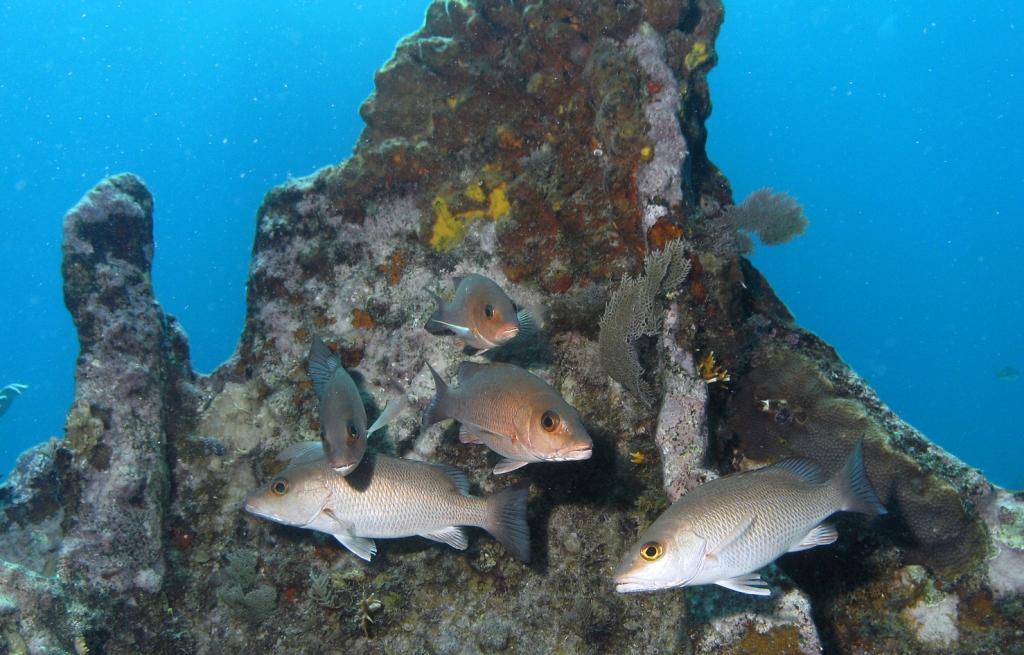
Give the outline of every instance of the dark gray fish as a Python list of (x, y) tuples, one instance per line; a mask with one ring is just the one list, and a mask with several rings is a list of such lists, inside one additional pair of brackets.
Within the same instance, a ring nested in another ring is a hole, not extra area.
[(356, 384), (341, 364), (340, 360), (319, 337), (314, 335), (310, 349), (307, 372), (314, 385), (319, 401), (319, 416), (324, 453), (328, 462), (340, 475), (346, 475), (358, 465), (366, 450), (368, 435), (384, 426), (396, 417), (404, 406), (400, 400), (389, 402), (384, 411), (368, 430), (366, 412)]

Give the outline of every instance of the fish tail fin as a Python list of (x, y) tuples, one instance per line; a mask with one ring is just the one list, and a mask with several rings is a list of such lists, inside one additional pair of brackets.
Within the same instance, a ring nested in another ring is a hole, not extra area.
[(886, 514), (887, 510), (880, 501), (867, 476), (864, 464), (863, 451), (863, 438), (856, 445), (843, 466), (834, 477), (832, 483), (839, 493), (841, 509), (845, 511), (852, 511), (874, 515)]
[(535, 334), (539, 331), (539, 322), (537, 318), (531, 310), (524, 308), (517, 310), (517, 321), (519, 328), (518, 336), (522, 337), (527, 336), (531, 336)]
[(437, 303), (437, 307), (428, 319), (424, 325), (425, 329), (432, 334), (444, 334), (450, 331), (445, 320), (445, 315), (446, 302), (440, 295), (428, 289), (427, 292)]
[(427, 364), (435, 383), (435, 394), (423, 414), (422, 425), (425, 427), (449, 418), (447, 407), (447, 401), (449, 394), (449, 388), (443, 377), (428, 363)]
[(525, 563), (530, 561), (530, 538), (527, 520), (527, 501), (529, 489), (528, 483), (511, 486), (486, 498), (487, 508), (486, 523), (483, 527), (499, 542), (517, 558)]

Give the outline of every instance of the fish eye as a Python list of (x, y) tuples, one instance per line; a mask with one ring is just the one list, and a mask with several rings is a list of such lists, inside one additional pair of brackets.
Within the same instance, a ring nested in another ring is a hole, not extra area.
[(555, 412), (548, 410), (541, 416), (541, 427), (547, 432), (552, 432), (557, 428), (560, 422), (560, 418)]
[(271, 486), (271, 491), (278, 496), (283, 496), (288, 492), (289, 484), (287, 478), (280, 477), (274, 480)]
[(492, 318), (494, 311), (493, 306), (490, 304), (486, 304), (484, 310), (485, 315), (488, 319)]
[(664, 549), (658, 542), (648, 542), (641, 547), (640, 554), (643, 559), (649, 561), (654, 561), (658, 559), (663, 555)]
[(348, 425), (348, 441), (353, 444), (359, 437), (358, 431), (355, 424), (350, 422)]

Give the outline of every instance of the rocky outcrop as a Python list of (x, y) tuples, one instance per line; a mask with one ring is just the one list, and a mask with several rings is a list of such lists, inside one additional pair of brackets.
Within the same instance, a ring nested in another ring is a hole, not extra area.
[[(259, 211), (248, 289), (246, 324), (235, 355), (209, 377), (192, 376), (184, 334), (156, 305), (150, 285), (152, 198), (136, 178), (122, 175), (100, 183), (66, 219), (64, 272), (67, 302), (81, 336), (77, 396), (68, 418), (66, 439), (34, 450), (0, 491), (1, 627), (10, 652), (316, 652), (343, 647), (346, 652), (814, 652), (820, 645), (831, 652), (1014, 652), (1022, 626), (1020, 561), (1024, 528), (1019, 497), (993, 486), (898, 419), (825, 343), (800, 328), (740, 251), (742, 241), (718, 208), (732, 204), (728, 183), (704, 154), (707, 82), (723, 7), (715, 0), (437, 2), (429, 5), (423, 29), (399, 43), (362, 110), (367, 126), (350, 160), (269, 191)], [(419, 539), (382, 541), (373, 563), (359, 561), (320, 534), (261, 521), (240, 511), (243, 496), (276, 472), (275, 453), (292, 442), (317, 438), (316, 399), (303, 365), (312, 334), (320, 334), (362, 378), (372, 419), (390, 387), (401, 386), (420, 409), (434, 392), (425, 362), (451, 380), (464, 354), (456, 343), (421, 329), (437, 294), (465, 271), (490, 275), (520, 303), (548, 310), (544, 337), (495, 351), (490, 356), (531, 368), (578, 408), (596, 444), (587, 462), (533, 465), (498, 478), (488, 449), (459, 444), (452, 426), (420, 427), (414, 412), (371, 440), (371, 448), (460, 466), (481, 494), (529, 481), (533, 564), (523, 565), (479, 531), (465, 553)], [(751, 600), (714, 587), (643, 595), (616, 595), (609, 578), (625, 547), (675, 496), (711, 477), (801, 453), (833, 467), (863, 437), (869, 475), (892, 512), (885, 518), (842, 517), (838, 544), (783, 557), (770, 571), (774, 597)], [(625, 274), (637, 275), (647, 252), (680, 240), (692, 266), (682, 286), (668, 292), (657, 344), (636, 344), (657, 395), (650, 406), (604, 375), (596, 330), (606, 302)]]

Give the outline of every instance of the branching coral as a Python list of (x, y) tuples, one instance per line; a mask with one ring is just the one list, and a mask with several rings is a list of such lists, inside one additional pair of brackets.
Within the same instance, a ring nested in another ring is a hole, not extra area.
[[(793, 197), (785, 193), (775, 193), (769, 188), (763, 188), (752, 193), (739, 205), (728, 207), (724, 210), (725, 218), (735, 229), (755, 233), (765, 245), (775, 245), (784, 243), (803, 233), (808, 223), (802, 207)], [(745, 235), (739, 248), (745, 252), (750, 252), (753, 248), (752, 242)]]
[(635, 344), (640, 337), (657, 335), (660, 325), (661, 307), (657, 300), (659, 295), (675, 289), (684, 281), (690, 270), (690, 262), (684, 251), (683, 243), (677, 240), (670, 243), (663, 250), (649, 253), (645, 262), (644, 276), (637, 278), (626, 276), (610, 298), (600, 322), (599, 345), (601, 363), (606, 373), (650, 406), (651, 388), (642, 378), (643, 371)]

